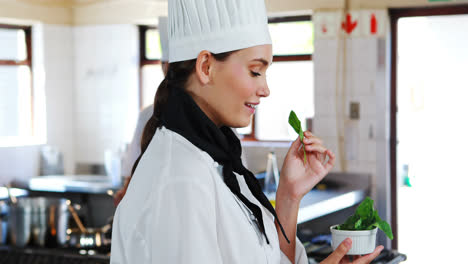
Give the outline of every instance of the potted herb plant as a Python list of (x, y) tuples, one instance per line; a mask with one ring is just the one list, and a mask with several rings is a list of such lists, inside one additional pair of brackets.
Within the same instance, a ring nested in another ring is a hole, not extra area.
[(363, 202), (359, 205), (354, 214), (347, 219), (343, 224), (330, 226), (332, 237), (332, 247), (334, 251), (347, 237), (352, 238), (352, 247), (347, 254), (350, 255), (362, 255), (372, 253), (375, 249), (377, 229), (381, 229), (385, 233), (387, 237), (393, 240), (393, 234), (390, 225), (379, 217), (378, 212), (373, 207), (374, 202), (371, 198), (366, 197)]

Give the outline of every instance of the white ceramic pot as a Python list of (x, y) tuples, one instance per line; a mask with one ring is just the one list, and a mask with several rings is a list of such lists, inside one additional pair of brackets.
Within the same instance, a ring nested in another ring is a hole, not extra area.
[(376, 241), (377, 227), (371, 230), (361, 230), (357, 231), (351, 230), (338, 230), (334, 228), (338, 225), (330, 226), (330, 230), (332, 235), (332, 247), (334, 251), (342, 242), (344, 240), (348, 237), (352, 239), (352, 247), (346, 255), (362, 255), (372, 253), (375, 249)]

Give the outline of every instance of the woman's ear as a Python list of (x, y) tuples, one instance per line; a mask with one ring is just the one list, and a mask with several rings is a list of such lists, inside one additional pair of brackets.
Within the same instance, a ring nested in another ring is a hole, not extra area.
[(199, 54), (197, 58), (196, 65), (195, 64), (196, 75), (201, 84), (207, 84), (210, 80), (210, 72), (212, 69), (212, 64), (211, 66), (213, 57), (212, 55), (209, 51), (205, 50), (204, 50), (199, 53)]

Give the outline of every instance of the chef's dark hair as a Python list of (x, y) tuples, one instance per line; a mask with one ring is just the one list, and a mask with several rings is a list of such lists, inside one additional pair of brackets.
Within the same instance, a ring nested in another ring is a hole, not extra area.
[[(185, 89), (188, 80), (191, 74), (195, 71), (196, 59), (192, 59), (192, 60), (170, 63), (165, 78), (158, 87), (155, 97), (153, 107), (153, 114), (146, 124), (143, 131), (141, 141), (141, 154), (135, 162), (132, 169), (132, 176), (142, 156), (146, 150), (158, 127), (161, 127), (162, 123), (160, 118), (163, 110), (167, 102), (168, 97), (170, 93), (170, 87), (182, 87)], [(211, 54), (215, 59), (217, 61), (226, 61), (230, 55), (236, 51), (230, 51), (228, 52), (220, 53), (216, 54), (212, 53)], [(172, 85), (168, 85), (169, 81)]]

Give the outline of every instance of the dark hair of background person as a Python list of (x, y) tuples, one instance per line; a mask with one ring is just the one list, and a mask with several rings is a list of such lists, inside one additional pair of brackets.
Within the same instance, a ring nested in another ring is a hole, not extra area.
[[(195, 71), (196, 59), (192, 59), (192, 60), (170, 63), (168, 67), (167, 73), (164, 79), (159, 86), (156, 93), (153, 106), (153, 114), (146, 124), (143, 131), (141, 141), (141, 154), (135, 162), (132, 169), (132, 176), (142, 156), (146, 150), (154, 135), (157, 129), (162, 126), (161, 120), (160, 118), (163, 110), (167, 102), (170, 92), (170, 87), (181, 87), (185, 89), (188, 80), (191, 74)], [(223, 52), (225, 53), (212, 54), (216, 61), (223, 61), (227, 60), (229, 56), (236, 51)], [(168, 85), (170, 81), (171, 85)]]

